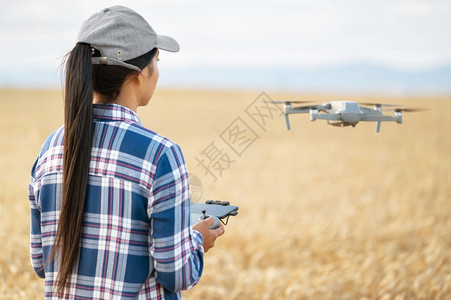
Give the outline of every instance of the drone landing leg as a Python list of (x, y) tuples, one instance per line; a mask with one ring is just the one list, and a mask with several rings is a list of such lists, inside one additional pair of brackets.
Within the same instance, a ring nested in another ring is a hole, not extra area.
[(380, 132), (381, 122), (382, 121), (377, 121), (377, 123), (376, 132), (379, 133)]
[(285, 114), (286, 123), (287, 129), (287, 130), (291, 130), (289, 119), (288, 114)]

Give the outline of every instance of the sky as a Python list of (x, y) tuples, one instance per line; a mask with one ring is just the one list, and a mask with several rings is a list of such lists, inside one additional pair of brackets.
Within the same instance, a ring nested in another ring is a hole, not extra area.
[(451, 0), (305, 0), (141, 0), (126, 1), (84, 0), (20, 0), (10, 1), (0, 0), (0, 85), (56, 81), (62, 58), (75, 44), (80, 26), (89, 16), (105, 7), (119, 4), (128, 6), (143, 15), (158, 33), (174, 37), (182, 47), (179, 53), (161, 53), (159, 68), (168, 71), (182, 69), (195, 72), (196, 68), (254, 68), (298, 68), (303, 70), (357, 63), (366, 63), (403, 70), (420, 71), (451, 65)]

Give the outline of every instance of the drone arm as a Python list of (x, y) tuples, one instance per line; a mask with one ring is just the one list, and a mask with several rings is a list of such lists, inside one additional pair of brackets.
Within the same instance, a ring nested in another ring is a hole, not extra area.
[(381, 114), (379, 115), (365, 115), (362, 119), (362, 121), (373, 121), (377, 122), (376, 127), (376, 132), (378, 133), (380, 132), (381, 124), (384, 121), (395, 121), (395, 118), (391, 116), (386, 116)]
[(311, 120), (311, 121), (315, 121), (316, 119), (325, 120), (337, 121), (342, 119), (341, 116), (341, 114), (325, 113), (318, 114), (317, 112), (313, 111), (310, 112)]
[(381, 115), (383, 114), (377, 115), (365, 115), (362, 119), (362, 121), (375, 121), (377, 122), (376, 127), (376, 132), (380, 132), (381, 122), (388, 121), (396, 122), (398, 123), (402, 123), (402, 116), (398, 113), (393, 116)]
[(397, 121), (394, 116), (378, 115), (364, 115), (361, 121), (374, 121), (378, 122), (391, 121)]
[(286, 112), (288, 114), (294, 114), (305, 113), (309, 113), (310, 111), (309, 109), (305, 109), (293, 108), (289, 108), (291, 109), (287, 109)]

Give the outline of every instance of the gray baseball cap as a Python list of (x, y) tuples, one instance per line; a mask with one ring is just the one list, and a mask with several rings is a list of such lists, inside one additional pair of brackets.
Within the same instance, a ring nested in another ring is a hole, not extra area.
[(92, 57), (92, 64), (102, 64), (123, 66), (134, 70), (141, 71), (138, 67), (124, 62), (131, 59), (136, 58), (150, 51), (155, 48), (172, 52), (177, 52), (180, 48), (176, 40), (168, 36), (158, 35), (144, 18), (136, 12), (124, 6), (115, 6), (105, 9), (93, 15), (82, 24), (78, 37), (77, 42), (90, 44), (94, 48), (100, 51), (102, 57)]

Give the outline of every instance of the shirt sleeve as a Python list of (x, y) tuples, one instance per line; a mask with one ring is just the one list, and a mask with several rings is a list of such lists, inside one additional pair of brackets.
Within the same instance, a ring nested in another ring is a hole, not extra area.
[(31, 219), (30, 226), (30, 247), (31, 263), (33, 268), (35, 272), (39, 277), (44, 278), (45, 276), (44, 271), (43, 252), (42, 248), (41, 225), (41, 213), (36, 202), (35, 191), (34, 187), (35, 181), (34, 173), (36, 162), (32, 170), (31, 179), (28, 191), (28, 195), (30, 204), (30, 215)]
[(188, 175), (181, 150), (177, 145), (173, 145), (160, 157), (156, 166), (155, 176), (152, 185), (152, 191), (149, 201), (148, 214), (151, 224), (150, 237), (152, 241), (150, 251), (153, 257), (157, 281), (168, 290), (175, 292), (192, 288), (200, 279), (203, 268), (203, 236), (190, 226), (190, 207)]

